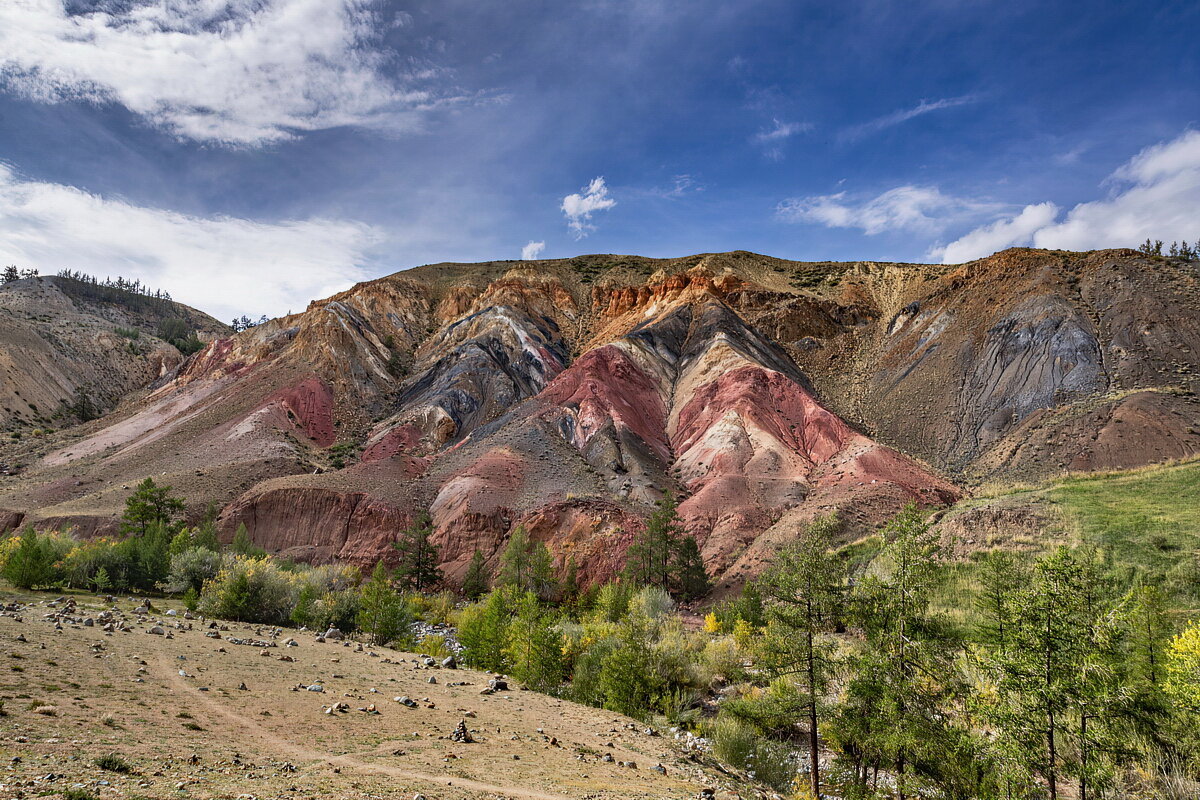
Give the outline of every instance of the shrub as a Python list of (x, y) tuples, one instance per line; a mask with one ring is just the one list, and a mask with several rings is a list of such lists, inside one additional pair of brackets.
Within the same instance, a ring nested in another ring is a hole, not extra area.
[(743, 679), (745, 675), (745, 669), (743, 665), (743, 656), (733, 638), (728, 635), (710, 640), (701, 654), (700, 664), (702, 671), (700, 678), (702, 683), (710, 685), (716, 682), (735, 683)]
[(252, 558), (236, 556), (227, 560), (221, 571), (204, 585), (200, 600), (200, 609), (205, 615), (233, 620), (269, 624), (284, 624), (288, 619), (293, 603), (293, 588), (287, 575), (269, 558)]
[(432, 634), (422, 637), (416, 646), (416, 651), (421, 654), (440, 660), (454, 654), (443, 635)]
[(222, 565), (222, 555), (203, 547), (191, 547), (171, 556), (169, 575), (161, 587), (167, 592), (180, 593), (188, 591), (200, 592), (207, 581), (212, 579), (220, 572)]
[(795, 755), (787, 745), (763, 738), (750, 726), (726, 714), (720, 714), (711, 728), (710, 733), (714, 754), (722, 761), (746, 772), (756, 779), (780, 791), (785, 791), (791, 787), (797, 775), (797, 765)]
[(408, 601), (416, 615), (422, 620), (431, 624), (447, 624), (451, 622), (456, 610), (456, 597), (452, 592), (444, 591), (434, 595), (429, 595), (416, 593), (408, 595)]
[(358, 589), (348, 588), (327, 592), (316, 600), (311, 606), (310, 626), (315, 629), (326, 630), (330, 628), (336, 628), (343, 631), (355, 630), (360, 609), (360, 595)]
[(96, 766), (103, 770), (125, 774), (129, 774), (134, 771), (132, 765), (127, 762), (115, 753), (111, 753), (98, 757), (95, 761)]

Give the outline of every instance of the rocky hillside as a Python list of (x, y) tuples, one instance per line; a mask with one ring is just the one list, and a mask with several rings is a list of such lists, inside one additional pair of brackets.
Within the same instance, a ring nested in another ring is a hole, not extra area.
[(26, 433), (38, 428), (58, 428), (114, 408), (119, 401), (169, 373), (184, 360), (178, 349), (154, 336), (165, 319), (178, 319), (205, 340), (227, 334), (230, 329), (204, 314), (179, 303), (98, 286), (64, 277), (33, 277), (0, 285), (0, 424), (0, 431)]
[(804, 519), (836, 509), (857, 528), (880, 521), (905, 503), (950, 504), (974, 483), (1135, 465), (1200, 453), (1200, 406), (1194, 396), (1200, 349), (1200, 278), (1196, 266), (1121, 250), (1081, 253), (1011, 250), (962, 266), (790, 262), (743, 252), (661, 260), (624, 256), (590, 256), (558, 261), (431, 265), (380, 278), (243, 333), (217, 339), (138, 397), (103, 419), (62, 435), (37, 463), (0, 485), (0, 525), (76, 526), (83, 533), (110, 530), (132, 484), (148, 475), (174, 486), (197, 510), (217, 501), (226, 534), (244, 523), (258, 544), (302, 558), (371, 561), (388, 552), (396, 531), (422, 509), (431, 510), (449, 575), (458, 576), (476, 547), (494, 559), (512, 529), (521, 524), (564, 560), (573, 555), (593, 579), (612, 573), (645, 515), (666, 488), (673, 491), (712, 571), (728, 586), (753, 573)]

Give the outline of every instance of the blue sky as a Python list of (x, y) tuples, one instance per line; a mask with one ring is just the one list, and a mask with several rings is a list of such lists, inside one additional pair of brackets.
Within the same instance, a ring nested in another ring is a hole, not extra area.
[(0, 260), (52, 272), (62, 267), (139, 277), (221, 317), (283, 313), (357, 281), (423, 263), (607, 252), (668, 256), (739, 248), (796, 259), (963, 261), (1016, 243), (1071, 248), (1133, 245), (1147, 237), (1200, 239), (1200, 6), (1193, 2), (775, 2), (624, 0), (394, 3), (348, 0), (7, 0), (0, 7)]

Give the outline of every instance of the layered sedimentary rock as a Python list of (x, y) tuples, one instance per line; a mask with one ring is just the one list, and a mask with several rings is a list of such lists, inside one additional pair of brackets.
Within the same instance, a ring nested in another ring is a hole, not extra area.
[(936, 506), (953, 502), (972, 481), (1131, 465), (1200, 454), (1200, 416), (1195, 398), (1198, 279), (1194, 266), (1117, 251), (1078, 254), (1014, 249), (958, 268), (894, 264), (802, 264), (737, 252), (665, 261), (597, 255), (564, 261), (426, 266), (358, 286), (297, 314), (215, 342), (115, 413), (58, 441), (42, 460), (0, 486), (0, 523), (71, 524), (90, 532), (111, 529), (131, 484), (148, 475), (177, 487), (195, 513), (210, 501), (219, 503), (225, 536), (243, 523), (259, 545), (300, 558), (367, 562), (390, 557), (396, 533), (424, 510), (431, 513), (446, 573), (456, 580), (477, 548), (493, 563), (517, 525), (548, 544), (561, 564), (573, 558), (587, 580), (612, 576), (655, 502), (670, 490), (712, 574), (727, 588), (752, 575), (813, 516), (837, 511), (852, 537), (911, 503)]

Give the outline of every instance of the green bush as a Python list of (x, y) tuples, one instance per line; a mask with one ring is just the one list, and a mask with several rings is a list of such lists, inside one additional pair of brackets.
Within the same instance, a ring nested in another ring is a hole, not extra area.
[(115, 753), (111, 753), (98, 757), (95, 761), (96, 766), (104, 770), (124, 774), (130, 774), (134, 772), (133, 766)]
[(227, 561), (218, 575), (205, 583), (198, 608), (207, 616), (249, 622), (268, 624), (286, 624), (294, 602), (293, 586), (287, 577), (271, 559), (236, 556)]
[(780, 791), (785, 791), (791, 788), (798, 774), (796, 755), (790, 747), (783, 743), (767, 739), (759, 734), (750, 726), (726, 714), (720, 714), (711, 726), (709, 734), (714, 754), (722, 761), (746, 772), (756, 779)]
[(200, 592), (204, 584), (216, 576), (222, 568), (223, 560), (220, 554), (203, 547), (192, 547), (172, 556), (168, 576), (162, 587), (166, 592), (181, 593), (189, 591)]

